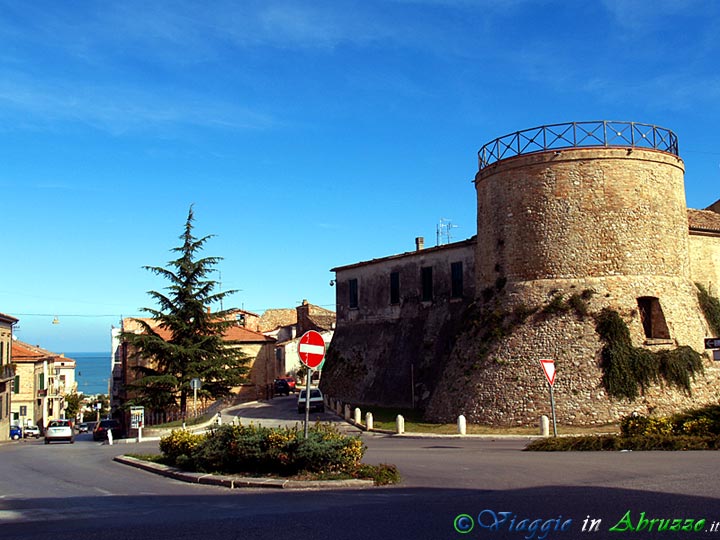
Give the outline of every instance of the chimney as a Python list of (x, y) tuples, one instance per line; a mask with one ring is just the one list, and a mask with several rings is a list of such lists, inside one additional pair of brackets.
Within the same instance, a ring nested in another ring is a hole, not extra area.
[(419, 251), (424, 249), (424, 237), (416, 237), (415, 240), (416, 247), (416, 251)]

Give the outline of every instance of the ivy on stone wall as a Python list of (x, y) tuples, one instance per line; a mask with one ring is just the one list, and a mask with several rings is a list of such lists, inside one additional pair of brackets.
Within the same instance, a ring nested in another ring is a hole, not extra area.
[(699, 283), (696, 283), (698, 300), (707, 321), (716, 336), (720, 336), (720, 300), (716, 297), (712, 296), (706, 288)]
[(602, 383), (609, 395), (615, 398), (626, 398), (633, 401), (651, 384), (659, 383), (661, 379), (671, 385), (691, 393), (691, 380), (695, 374), (703, 371), (701, 354), (686, 345), (675, 349), (652, 352), (646, 349), (632, 346), (629, 329), (617, 311), (605, 307), (595, 318), (596, 329), (601, 339), (605, 344), (601, 352), (601, 367), (603, 371)]

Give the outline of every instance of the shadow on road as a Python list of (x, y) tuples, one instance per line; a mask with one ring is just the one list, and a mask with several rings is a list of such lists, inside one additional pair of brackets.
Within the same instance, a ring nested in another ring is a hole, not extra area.
[[(106, 497), (86, 497), (67, 499), (0, 500), (3, 538), (67, 540), (81, 538), (87, 540), (190, 539), (210, 537), (214, 540), (245, 539), (263, 540), (321, 538), (356, 540), (377, 539), (483, 538), (528, 540), (594, 538), (641, 539), (716, 538), (717, 534), (709, 531), (716, 520), (720, 520), (720, 502), (715, 498), (597, 487), (558, 487), (554, 486), (504, 491), (409, 488), (372, 488), (363, 490), (282, 492), (218, 491), (217, 495)], [(649, 519), (681, 520), (684, 526), (698, 527), (699, 520), (704, 519), (699, 532), (648, 532)], [(494, 530), (488, 526), (505, 511), (506, 519)], [(595, 527), (598, 534), (587, 534), (588, 527)], [(643, 525), (643, 530), (636, 533), (629, 529)]]

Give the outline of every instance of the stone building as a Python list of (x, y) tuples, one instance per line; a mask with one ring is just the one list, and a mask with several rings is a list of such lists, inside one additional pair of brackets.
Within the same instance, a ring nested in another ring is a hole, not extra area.
[[(406, 379), (407, 364), (423, 356), (435, 366), (430, 377), (414, 375), (412, 404), (423, 409), (427, 419), (450, 421), (462, 412), (472, 421), (502, 425), (537, 423), (538, 416), (549, 413), (548, 390), (538, 360), (554, 358), (557, 370), (555, 393), (558, 421), (567, 424), (597, 424), (615, 421), (629, 412), (666, 413), (718, 401), (718, 369), (704, 349), (703, 338), (712, 334), (698, 301), (697, 282), (717, 296), (720, 273), (720, 202), (704, 210), (689, 210), (685, 204), (684, 170), (675, 135), (664, 128), (628, 122), (585, 122), (533, 128), (495, 139), (481, 149), (475, 184), (477, 195), (477, 236), (474, 243), (473, 295), (466, 311), (449, 312), (443, 304), (424, 305), (423, 297), (414, 299), (414, 310), (427, 309), (426, 320), (441, 319), (445, 325), (444, 346), (439, 346), (431, 331), (439, 326), (405, 328), (404, 313), (394, 320), (387, 316), (394, 311), (387, 294), (392, 268), (377, 266), (379, 273), (369, 281), (364, 263), (337, 268), (338, 329), (329, 354), (336, 366), (325, 371), (325, 392), (360, 403), (399, 404), (398, 393), (408, 393), (387, 380)], [(658, 351), (688, 346), (703, 355), (703, 374), (696, 374), (689, 393), (660, 381), (647, 387), (638, 399), (611, 397), (604, 386), (601, 359), (603, 342), (596, 329), (595, 316), (605, 308), (616, 311), (628, 327), (633, 346)], [(385, 350), (368, 352), (354, 335), (358, 330)], [(372, 308), (364, 309), (361, 299), (371, 297)], [(423, 265), (416, 254), (408, 259)], [(386, 343), (405, 343), (387, 349)], [(569, 310), (569, 300), (578, 302)]]
[(426, 402), (442, 371), (442, 365), (437, 359), (445, 359), (452, 348), (462, 314), (475, 297), (474, 273), (476, 241), (474, 237), (465, 241), (425, 248), (423, 238), (416, 238), (416, 251), (335, 268), (336, 278), (337, 325), (328, 353), (323, 375), (323, 385), (330, 394), (357, 403), (368, 403), (409, 408)]

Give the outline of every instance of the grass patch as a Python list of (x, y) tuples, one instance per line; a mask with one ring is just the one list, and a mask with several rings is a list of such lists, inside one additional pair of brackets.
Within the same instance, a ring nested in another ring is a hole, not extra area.
[[(405, 433), (457, 434), (457, 423), (431, 423), (422, 421), (422, 411), (415, 409), (399, 409), (375, 407), (370, 407), (366, 410), (362, 410), (364, 423), (366, 411), (372, 412), (374, 428), (394, 432), (396, 431), (396, 415), (401, 414), (405, 420)], [(467, 434), (476, 435), (539, 435), (539, 426), (522, 426), (502, 427), (467, 423), (466, 430)], [(620, 429), (618, 424), (609, 424), (594, 426), (558, 426), (559, 434), (610, 433), (618, 433)]]
[[(193, 426), (205, 423), (213, 419), (217, 415), (207, 413), (200, 416), (190, 418), (186, 418), (185, 423), (186, 426)], [(148, 429), (165, 429), (180, 428), (184, 425), (182, 420), (177, 420), (175, 421), (169, 422), (162, 424), (147, 426)]]

